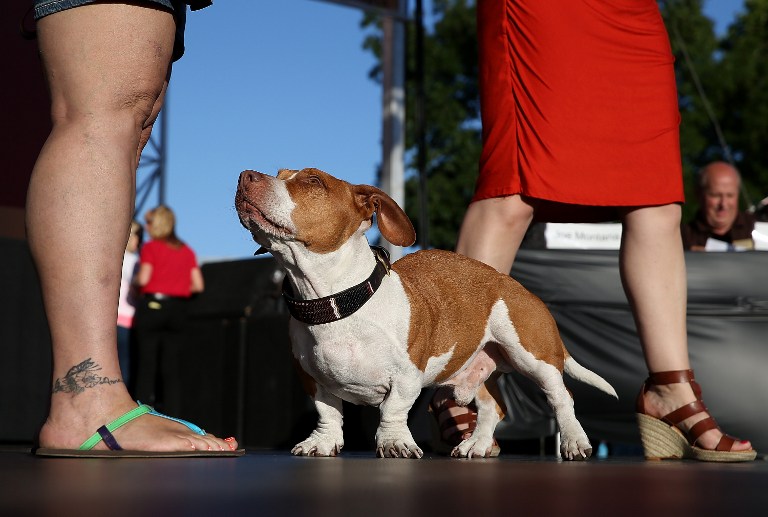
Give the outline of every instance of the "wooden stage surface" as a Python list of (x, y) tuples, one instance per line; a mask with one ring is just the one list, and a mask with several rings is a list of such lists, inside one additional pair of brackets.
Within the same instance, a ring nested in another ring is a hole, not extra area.
[(579, 515), (602, 516), (737, 516), (768, 515), (768, 463), (762, 459), (746, 464), (706, 464), (687, 461), (648, 462), (639, 457), (594, 459), (584, 462), (561, 462), (552, 457), (501, 455), (498, 459), (459, 460), (428, 454), (422, 460), (378, 459), (372, 453), (346, 452), (336, 458), (295, 458), (285, 451), (250, 451), (242, 458), (152, 459), (88, 459), (38, 458), (22, 447), (4, 447), (0, 449), (0, 515), (7, 516), (178, 516), (217, 515), (300, 516), (534, 516)]

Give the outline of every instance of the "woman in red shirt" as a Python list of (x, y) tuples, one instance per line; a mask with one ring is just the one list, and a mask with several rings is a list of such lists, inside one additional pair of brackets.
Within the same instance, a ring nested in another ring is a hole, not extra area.
[(175, 215), (169, 207), (161, 205), (145, 214), (146, 228), (151, 239), (141, 248), (140, 265), (136, 280), (141, 289), (143, 297), (137, 307), (134, 324), (135, 347), (134, 370), (131, 377), (134, 381), (133, 390), (135, 397), (143, 403), (178, 413), (180, 400), (179, 365), (178, 356), (183, 344), (179, 338), (186, 321), (188, 302), (192, 295), (204, 291), (204, 281), (193, 250), (175, 235)]

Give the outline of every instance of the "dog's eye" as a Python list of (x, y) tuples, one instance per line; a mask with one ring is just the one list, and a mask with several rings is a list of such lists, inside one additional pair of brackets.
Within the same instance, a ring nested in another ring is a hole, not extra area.
[(323, 183), (319, 177), (314, 175), (309, 175), (311, 176), (308, 176), (306, 181), (311, 184), (321, 186), (323, 186)]

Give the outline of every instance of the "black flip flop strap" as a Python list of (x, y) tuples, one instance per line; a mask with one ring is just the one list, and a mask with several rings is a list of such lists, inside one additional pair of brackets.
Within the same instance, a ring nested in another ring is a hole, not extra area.
[(107, 446), (111, 450), (123, 450), (106, 426), (100, 426), (97, 430), (103, 441)]

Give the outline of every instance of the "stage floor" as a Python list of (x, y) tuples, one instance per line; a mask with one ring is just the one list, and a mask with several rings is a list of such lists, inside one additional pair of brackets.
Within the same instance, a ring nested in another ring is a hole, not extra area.
[(420, 460), (378, 459), (371, 453), (344, 453), (338, 458), (300, 458), (281, 451), (250, 451), (242, 458), (192, 459), (84, 459), (38, 458), (22, 448), (0, 449), (0, 516), (155, 516), (237, 515), (280, 516), (486, 516), (571, 515), (739, 516), (768, 514), (768, 462), (761, 460), (745, 464), (705, 464), (690, 462), (645, 462), (641, 457), (567, 462), (535, 456), (506, 456), (485, 460), (458, 460), (429, 455)]

